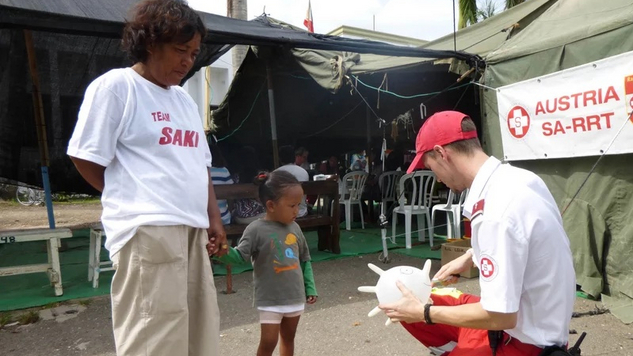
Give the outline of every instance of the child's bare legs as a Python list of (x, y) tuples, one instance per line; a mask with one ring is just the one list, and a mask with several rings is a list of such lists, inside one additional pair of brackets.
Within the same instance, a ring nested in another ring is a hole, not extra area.
[(265, 324), (260, 324), (261, 328), (261, 332), (260, 341), (257, 352), (257, 356), (271, 356), (275, 349), (279, 338), (280, 330), (280, 324)]
[(281, 322), (279, 331), (280, 335), (281, 342), (280, 347), (280, 356), (294, 356), (294, 342), (295, 336), (299, 322), (300, 316), (296, 316), (294, 317), (284, 317)]

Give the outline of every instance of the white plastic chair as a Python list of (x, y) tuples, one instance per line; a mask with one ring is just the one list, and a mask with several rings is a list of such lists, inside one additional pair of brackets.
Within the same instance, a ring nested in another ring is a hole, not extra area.
[(351, 230), (352, 212), (351, 205), (358, 205), (360, 212), (362, 228), (364, 229), (364, 217), (361, 202), (361, 198), (368, 174), (363, 171), (353, 171), (344, 176), (340, 183), (339, 188), (341, 195), (339, 202), (345, 206), (346, 230)]
[(450, 189), (449, 192), (446, 204), (437, 204), (432, 207), (431, 223), (435, 224), (435, 215), (437, 211), (447, 212), (447, 238), (452, 238), (457, 239), (461, 238), (461, 213), (463, 205), (468, 193), (468, 190), (463, 191), (459, 196), (458, 202), (455, 202), (455, 193)]
[(397, 214), (401, 214), (405, 215), (405, 226), (406, 248), (411, 249), (411, 223), (412, 215), (416, 215), (418, 224), (418, 235), (419, 241), (425, 242), (425, 234), (426, 226), (428, 226), (429, 234), (430, 246), (433, 247), (433, 226), (431, 220), (431, 197), (434, 190), (436, 179), (434, 174), (430, 171), (418, 171), (413, 173), (404, 175), (400, 178), (399, 185), (399, 190), (401, 193), (399, 200), (399, 206), (394, 209), (392, 219), (392, 237), (396, 236), (396, 230)]
[(391, 206), (393, 204), (397, 203), (396, 188), (398, 184), (400, 177), (405, 173), (401, 171), (389, 171), (381, 174), (378, 181), (381, 194), (381, 200), (385, 207), (384, 211), (387, 212)]

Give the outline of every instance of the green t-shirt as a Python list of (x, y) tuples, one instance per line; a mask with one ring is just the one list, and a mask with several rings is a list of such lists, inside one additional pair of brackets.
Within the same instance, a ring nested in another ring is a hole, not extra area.
[(289, 225), (263, 219), (259, 219), (248, 225), (235, 249), (240, 253), (245, 260), (251, 260), (253, 265), (253, 272), (255, 288), (255, 307), (266, 306), (291, 305), (306, 303), (306, 296), (301, 262), (311, 261), (307, 242), (298, 224), (294, 222)]

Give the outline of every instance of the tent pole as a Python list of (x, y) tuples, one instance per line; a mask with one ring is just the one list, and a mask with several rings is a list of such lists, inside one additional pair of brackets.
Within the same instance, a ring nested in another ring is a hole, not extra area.
[(272, 71), (269, 62), (266, 67), (267, 71), (267, 75), (268, 95), (270, 115), (272, 140), (273, 151), (274, 169), (276, 169), (280, 166), (279, 161), (277, 131), (275, 111), (274, 98), (273, 84), (272, 79)]
[(26, 47), (32, 83), (32, 93), (34, 109), (34, 116), (36, 127), (41, 164), (42, 180), (45, 194), (49, 225), (51, 229), (55, 229), (55, 221), (53, 209), (51, 191), (48, 172), (49, 162), (49, 157), (45, 118), (44, 117), (43, 104), (41, 95), (39, 77), (37, 69), (37, 64), (35, 50), (32, 37), (32, 33), (28, 30), (24, 30), (25, 43)]
[(371, 114), (370, 109), (367, 105), (366, 108), (366, 160), (367, 164), (366, 169), (367, 173), (371, 173), (372, 158), (371, 157)]
[(204, 101), (205, 105), (204, 110), (204, 118), (203, 125), (205, 131), (210, 132), (211, 128), (210, 103), (210, 95), (209, 91), (211, 80), (211, 71), (208, 65), (204, 70), (204, 77), (205, 75), (204, 83)]

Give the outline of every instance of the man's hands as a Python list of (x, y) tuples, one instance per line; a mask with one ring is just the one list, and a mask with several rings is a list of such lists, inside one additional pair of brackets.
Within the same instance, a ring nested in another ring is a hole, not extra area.
[(456, 275), (472, 267), (473, 266), (472, 257), (472, 252), (468, 252), (463, 255), (453, 260), (441, 267), (439, 271), (435, 275), (432, 280), (442, 281), (442, 284), (445, 285), (456, 283), (457, 279)]
[[(425, 303), (421, 302), (414, 294), (399, 281), (395, 283), (402, 293), (403, 297), (395, 303), (378, 305), (393, 322), (399, 322), (403, 321), (408, 323), (419, 322), (424, 322), (424, 307)], [(433, 302), (429, 299), (429, 303)]]
[(209, 243), (207, 245), (207, 250), (210, 256), (215, 256), (220, 257), (228, 253), (228, 244), (226, 234), (223, 226), (221, 222), (216, 219), (212, 219), (210, 222), (210, 226), (208, 230)]
[(318, 297), (316, 296), (308, 296), (307, 299), (307, 304), (315, 304), (316, 302)]

